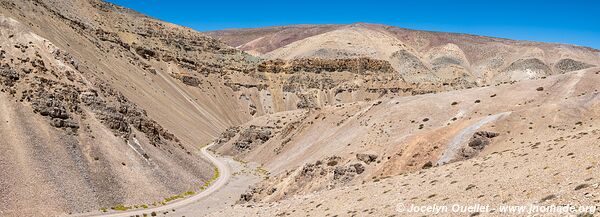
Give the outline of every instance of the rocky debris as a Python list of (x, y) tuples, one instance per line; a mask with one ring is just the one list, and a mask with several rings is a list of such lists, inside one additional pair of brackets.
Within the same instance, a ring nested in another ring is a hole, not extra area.
[(365, 173), (366, 167), (363, 163), (357, 162), (350, 162), (345, 165), (339, 165), (342, 160), (339, 156), (333, 156), (318, 160), (312, 163), (306, 163), (302, 166), (292, 171), (287, 171), (279, 175), (262, 181), (254, 186), (248, 191), (240, 196), (240, 203), (252, 201), (256, 202), (274, 199), (278, 200), (293, 195), (320, 190), (324, 188), (331, 189), (341, 186), (346, 186), (352, 182), (359, 175)]
[(291, 74), (301, 72), (321, 73), (322, 72), (349, 72), (357, 74), (364, 74), (368, 72), (372, 72), (393, 73), (394, 71), (392, 67), (388, 61), (371, 59), (363, 57), (364, 58), (340, 59), (305, 58), (288, 60), (275, 59), (277, 60), (267, 60), (260, 63), (257, 67), (257, 71), (271, 73), (286, 73)]
[(428, 169), (432, 167), (433, 167), (433, 163), (430, 161), (429, 161), (423, 165), (422, 168), (423, 169)]
[(459, 155), (458, 159), (462, 160), (471, 158), (475, 156), (488, 145), (491, 143), (491, 139), (498, 136), (500, 134), (493, 132), (483, 131), (479, 131), (475, 133), (474, 133), (472, 137), (468, 142), (468, 146), (464, 147), (459, 150)]
[[(69, 118), (66, 111), (62, 106), (59, 105), (55, 107), (45, 107), (42, 111), (38, 112), (43, 116), (50, 116), (51, 118), (58, 119), (65, 119)], [(48, 102), (51, 103), (51, 102), (52, 101)], [(52, 104), (47, 104), (50, 105)]]
[(145, 134), (154, 146), (159, 146), (163, 144), (167, 141), (173, 141), (178, 143), (179, 141), (174, 135), (168, 132), (156, 122), (148, 117), (145, 111), (139, 108), (134, 104), (130, 102), (119, 92), (113, 90), (105, 85), (100, 85), (104, 87), (100, 89), (105, 97), (101, 97), (98, 92), (93, 90), (82, 95), (82, 100), (86, 106), (91, 107), (98, 119), (102, 120), (109, 128), (123, 135), (129, 135), (131, 132), (130, 126), (134, 127)]
[(80, 101), (78, 96), (80, 91), (77, 87), (37, 76), (33, 76), (29, 89), (22, 91), (21, 101), (29, 101), (34, 112), (50, 118), (50, 124), (58, 128), (78, 128), (77, 122), (73, 120), (73, 115), (78, 115), (81, 113), (81, 109), (79, 105)]
[(251, 104), (249, 105), (250, 115), (254, 116), (257, 112), (257, 109), (255, 105), (253, 104)]
[(519, 72), (525, 72), (532, 78), (539, 78), (550, 75), (552, 71), (542, 60), (535, 58), (531, 58), (527, 59), (520, 59), (512, 63), (503, 71), (510, 73)]
[(317, 103), (317, 99), (314, 95), (310, 94), (299, 94), (300, 101), (296, 104), (297, 108), (302, 109), (312, 108), (316, 108), (318, 107)]
[[(78, 70), (79, 62), (68, 53), (50, 44), (45, 45), (52, 50), (50, 58), (39, 53), (48, 51), (41, 49), (30, 42), (29, 44), (15, 44), (22, 52), (4, 53), (0, 70), (0, 78), (4, 81), (1, 85), (20, 91), (21, 96), (16, 96), (23, 102), (29, 102), (34, 112), (48, 118), (49, 124), (57, 128), (70, 129), (78, 129), (80, 120), (88, 114), (82, 112), (84, 107), (89, 108), (98, 119), (117, 134), (128, 136), (132, 132), (130, 127), (135, 127), (149, 138), (151, 143), (155, 145), (163, 144), (167, 141), (179, 142), (173, 135), (165, 130), (157, 123), (149, 118), (143, 110), (125, 98), (122, 94), (106, 84), (90, 73), (86, 74), (86, 80), (95, 82), (84, 82), (82, 73)], [(155, 56), (151, 52), (139, 50), (137, 51), (147, 55)], [(18, 58), (22, 61), (13, 61)], [(9, 57), (12, 61), (6, 61)], [(62, 64), (56, 64), (57, 60)], [(80, 27), (86, 25), (81, 23)]]
[(366, 162), (364, 163), (369, 164), (376, 161), (378, 157), (377, 155), (373, 154), (367, 154), (361, 153), (363, 154), (356, 154), (356, 158), (361, 161)]
[(309, 89), (330, 90), (334, 88), (342, 83), (342, 81), (336, 81), (328, 77), (310, 74), (304, 73), (300, 74), (295, 74), (290, 77), (284, 81), (282, 88), (284, 92), (299, 93), (305, 90)]
[(483, 148), (491, 143), (491, 138), (497, 137), (500, 134), (493, 132), (483, 131), (479, 131), (475, 133), (474, 133), (473, 137), (469, 140), (468, 145), (470, 147), (477, 150), (482, 150)]
[(272, 137), (272, 131), (271, 133), (272, 128), (267, 126), (258, 126), (252, 125), (246, 129), (239, 134), (239, 136), (234, 144), (235, 149), (241, 152), (247, 151), (257, 146), (262, 144), (267, 141)]
[(359, 163), (355, 163), (344, 167), (342, 166), (335, 167), (333, 179), (335, 180), (339, 180), (342, 182), (348, 182), (353, 179), (355, 175), (363, 173), (365, 171), (365, 167), (363, 164)]
[[(111, 28), (107, 28), (102, 22), (90, 22), (81, 20), (76, 16), (66, 16), (61, 12), (62, 8), (55, 4), (48, 4), (42, 1), (36, 1), (59, 19), (64, 21), (80, 34), (86, 36), (97, 48), (106, 53), (115, 51), (119, 51), (124, 57), (130, 59), (138, 64), (143, 64), (143, 59), (154, 59), (159, 61), (176, 63), (180, 66), (202, 74), (224, 74), (232, 72), (247, 72), (251, 68), (255, 68), (255, 64), (248, 61), (248, 55), (219, 41), (200, 33), (172, 25), (168, 25), (160, 21), (148, 18), (139, 19), (139, 14), (123, 8), (117, 7), (109, 3), (98, 1), (89, 2), (93, 7), (103, 12), (104, 16), (109, 15), (110, 17), (99, 16), (111, 22)], [(134, 43), (129, 42), (122, 37), (123, 31), (136, 39)]]
[(216, 141), (217, 144), (223, 144), (228, 142), (238, 134), (240, 130), (240, 127), (238, 126), (232, 126), (234, 127), (230, 127), (224, 131)]
[[(74, 82), (79, 82), (77, 77), (73, 75), (77, 72), (67, 70), (61, 71), (50, 68), (51, 66), (42, 64), (44, 61), (32, 61), (33, 62), (42, 62), (36, 64), (36, 71), (40, 72), (28, 77), (27, 82), (19, 85), (22, 90), (21, 101), (30, 102), (34, 112), (44, 116), (48, 117), (51, 125), (58, 128), (68, 128), (75, 129), (79, 128), (78, 120), (83, 115), (81, 106), (88, 106), (101, 121), (109, 128), (121, 134), (126, 135), (131, 133), (130, 126), (134, 126), (139, 130), (147, 135), (151, 142), (155, 144), (163, 143), (163, 139), (176, 141), (175, 136), (167, 132), (155, 122), (147, 117), (146, 113), (135, 105), (127, 100), (122, 94), (103, 84), (98, 84), (100, 92), (96, 91), (95, 87), (76, 86)], [(54, 75), (58, 78), (64, 77), (68, 79), (60, 80), (50, 79), (42, 75), (43, 71)], [(16, 73), (4, 73), (8, 75), (13, 75)], [(84, 91), (81, 90), (88, 88), (88, 90)]]
[(269, 87), (268, 84), (261, 84), (263, 83), (255, 84), (238, 83), (232, 82), (226, 82), (224, 85), (231, 88), (234, 91), (240, 91), (242, 87), (243, 88), (248, 89), (255, 88), (259, 91), (265, 90)]
[(196, 87), (200, 85), (201, 81), (196, 77), (192, 76), (188, 76), (184, 75), (185, 76), (180, 76), (180, 80), (185, 84), (190, 86), (194, 86)]
[(593, 65), (567, 58), (568, 59), (562, 59), (557, 62), (554, 66), (556, 70), (560, 73), (564, 73), (574, 71), (580, 70), (593, 67), (595, 66)]
[(20, 77), (19, 73), (15, 70), (9, 67), (4, 67), (0, 68), (0, 78), (4, 78), (2, 80), (4, 85), (10, 87), (14, 85), (14, 83), (20, 79)]
[(79, 128), (79, 125), (75, 122), (70, 120), (66, 120), (62, 119), (54, 118), (51, 123), (52, 126), (59, 128), (71, 128), (75, 129)]
[(288, 66), (286, 66), (287, 62), (283, 60), (279, 59), (275, 60), (269, 60), (261, 62), (257, 67), (258, 72), (278, 73), (287, 73), (287, 70)]
[(431, 71), (419, 58), (409, 52), (405, 50), (401, 50), (393, 53), (390, 58), (392, 63), (395, 67), (397, 69), (401, 72), (404, 79), (412, 82), (431, 81), (435, 81), (436, 79), (435, 77), (430, 75)]
[(250, 202), (253, 198), (254, 193), (254, 189), (252, 189), (248, 192), (242, 193), (240, 196), (239, 202), (243, 203), (244, 202)]
[(157, 53), (149, 49), (141, 47), (136, 47), (135, 49), (136, 53), (144, 58), (144, 59), (157, 58)]
[(329, 166), (336, 166), (339, 162), (340, 160), (341, 162), (341, 158), (337, 156), (334, 156), (326, 158), (326, 165)]
[(350, 166), (354, 167), (356, 174), (362, 174), (365, 170), (365, 166), (359, 163), (356, 163)]
[(430, 64), (432, 65), (434, 70), (439, 69), (437, 68), (445, 67), (449, 65), (464, 65), (463, 60), (458, 57), (452, 56), (440, 56), (440, 57), (433, 59)]

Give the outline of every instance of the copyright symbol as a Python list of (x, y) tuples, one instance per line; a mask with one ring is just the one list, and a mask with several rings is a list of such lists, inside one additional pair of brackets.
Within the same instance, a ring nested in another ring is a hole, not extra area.
[(405, 211), (405, 207), (403, 203), (398, 203), (396, 206), (396, 211), (399, 212), (403, 212)]

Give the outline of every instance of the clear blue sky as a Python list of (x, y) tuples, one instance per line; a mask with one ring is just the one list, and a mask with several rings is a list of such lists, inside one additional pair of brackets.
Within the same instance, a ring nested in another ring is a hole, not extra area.
[(107, 0), (113, 3), (136, 10), (153, 17), (203, 31), (231, 28), (243, 28), (298, 24), (345, 24), (359, 22), (378, 23), (413, 29), (449, 32), (457, 32), (524, 40), (565, 43), (592, 47), (600, 50), (600, 0), (531, 1), (503, 0), (439, 1), (435, 0), (387, 1), (368, 0), (356, 1), (339, 1), (317, 0), (289, 1), (283, 0), (275, 1), (179, 0)]

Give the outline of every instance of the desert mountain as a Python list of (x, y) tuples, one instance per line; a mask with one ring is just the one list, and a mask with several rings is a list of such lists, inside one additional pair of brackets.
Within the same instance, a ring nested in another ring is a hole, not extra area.
[[(416, 31), (370, 24), (275, 27), (262, 29), (232, 30), (204, 33), (158, 20), (100, 0), (0, 0), (0, 137), (0, 216), (53, 216), (94, 211), (107, 208), (158, 206), (179, 195), (201, 191), (218, 174), (213, 166), (199, 155), (198, 149), (214, 141), (216, 152), (246, 162), (259, 163), (269, 176), (240, 197), (240, 203), (294, 202), (293, 197), (319, 191), (331, 201), (352, 186), (381, 186), (372, 182), (404, 174), (413, 177), (424, 171), (433, 176), (442, 175), (441, 171), (465, 162), (474, 162), (510, 148), (518, 155), (527, 156), (526, 146), (551, 139), (570, 138), (594, 134), (596, 128), (599, 51), (575, 46), (516, 41), (468, 35)], [(577, 160), (571, 165), (579, 169), (585, 165), (579, 161), (598, 152), (564, 144), (564, 148), (578, 154), (563, 157)], [(557, 179), (566, 180), (565, 168), (557, 168)], [(546, 159), (536, 158), (518, 158), (524, 161)], [(361, 190), (356, 194), (368, 194), (373, 190)], [(423, 181), (408, 177), (411, 183)], [(275, 211), (267, 210), (265, 214), (276, 215)], [(297, 207), (313, 206), (302, 202)], [(507, 161), (502, 155), (495, 161)], [(247, 206), (249, 215), (256, 211)]]
[[(245, 124), (227, 129), (217, 141), (216, 151), (250, 162), (260, 162), (271, 175), (239, 198), (241, 205), (214, 214), (215, 216), (237, 214), (249, 216), (359, 215), (393, 216), (398, 214), (397, 204), (406, 203), (415, 205), (469, 203), (480, 201), (496, 206), (509, 203), (542, 205), (567, 203), (574, 198), (581, 204), (597, 204), (596, 189), (580, 190), (598, 184), (590, 175), (599, 168), (594, 161), (585, 163), (598, 153), (596, 138), (599, 133), (596, 120), (598, 107), (598, 51), (589, 48), (565, 45), (517, 41), (469, 35), (416, 31), (370, 24), (328, 26), (300, 26), (216, 31), (207, 33), (241, 49), (245, 49), (285, 68), (292, 69), (299, 62), (337, 61), (364, 59), (385, 63), (409, 85), (432, 83), (464, 90), (436, 90), (431, 93), (408, 96), (385, 95), (373, 100), (320, 106), (316, 109), (287, 111), (258, 117)], [(553, 182), (539, 181), (551, 177)]]
[(56, 1), (52, 0), (36, 0), (18, 1), (2, 0), (0, 4), (1, 28), (1, 92), (3, 121), (2, 162), (0, 169), (5, 175), (0, 177), (3, 198), (0, 212), (12, 216), (41, 216), (83, 212), (126, 205), (160, 204), (165, 198), (191, 191), (197, 191), (213, 176), (214, 168), (198, 156), (197, 148), (208, 144), (229, 127), (245, 123), (259, 116), (285, 111), (373, 99), (386, 95), (410, 95), (437, 90), (435, 86), (418, 87), (403, 82), (387, 63), (371, 59), (327, 60), (314, 64), (310, 61), (297, 61), (292, 69), (244, 53), (196, 31), (150, 18), (136, 12), (97, 0)]
[[(426, 212), (409, 213), (401, 211), (412, 206), (425, 206), (433, 204), (443, 206), (483, 204), (495, 208), (507, 205), (547, 206), (565, 204), (577, 206), (595, 206), (600, 200), (599, 181), (595, 175), (600, 169), (596, 156), (600, 153), (599, 91), (600, 67), (537, 80), (532, 80), (497, 86), (414, 96), (389, 98), (372, 103), (354, 103), (312, 111), (286, 113), (264, 116), (233, 130), (241, 133), (231, 137), (224, 135), (219, 150), (247, 161), (261, 162), (272, 175), (240, 197), (241, 204), (214, 213), (210, 216), (238, 215), (243, 216), (423, 216)], [(440, 216), (499, 216), (528, 214), (497, 210), (493, 213), (466, 210), (460, 213), (442, 212)], [(265, 131), (273, 132), (263, 137)], [(251, 135), (259, 135), (253, 141)], [(558, 216), (554, 213), (547, 216)]]
[(475, 83), (482, 85), (511, 81), (538, 78), (581, 69), (600, 64), (597, 50), (569, 45), (531, 42), (462, 34), (410, 30), (391, 26), (358, 23), (347, 25), (305, 25), (276, 27), (253, 29), (237, 29), (208, 32), (207, 34), (249, 53), (256, 54), (268, 59), (322, 58), (331, 59), (366, 57), (388, 61), (396, 71), (400, 73), (405, 80), (411, 83), (431, 82), (436, 83)]

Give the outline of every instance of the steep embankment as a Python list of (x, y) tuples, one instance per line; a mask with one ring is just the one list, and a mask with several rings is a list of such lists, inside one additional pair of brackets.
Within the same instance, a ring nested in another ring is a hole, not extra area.
[(31, 216), (52, 215), (68, 212), (78, 212), (113, 206), (124, 203), (149, 203), (169, 195), (177, 194), (194, 187), (194, 183), (209, 177), (211, 166), (197, 156), (193, 147), (182, 142), (173, 134), (147, 115), (146, 111), (83, 66), (80, 60), (48, 40), (34, 33), (20, 22), (11, 18), (0, 16), (2, 53), (0, 74), (3, 123), (1, 132), (7, 140), (2, 141), (2, 162), (1, 169), (6, 174), (0, 177), (3, 187), (2, 213), (12, 216), (23, 215)]
[(215, 166), (215, 171), (219, 172), (212, 178), (217, 178), (211, 181), (210, 185), (197, 194), (175, 201), (175, 202), (156, 207), (139, 209), (128, 211), (119, 211), (112, 213), (106, 213), (94, 215), (94, 214), (89, 216), (104, 217), (138, 216), (148, 215), (148, 213), (158, 213), (177, 209), (188, 206), (188, 207), (193, 203), (208, 197), (212, 194), (226, 186), (229, 180), (232, 175), (229, 167), (226, 162), (224, 162), (211, 154), (208, 150), (215, 143), (213, 143), (202, 148), (200, 152), (202, 156)]
[[(2, 136), (9, 139), (2, 142), (2, 160), (0, 181), (3, 185), (0, 213), (10, 216), (43, 216), (90, 211), (111, 207), (150, 204), (163, 201), (167, 197), (198, 189), (213, 176), (213, 167), (198, 155), (197, 146), (206, 143), (228, 126), (250, 120), (251, 114), (237, 112), (239, 105), (225, 95), (232, 92), (213, 71), (203, 82), (221, 84), (213, 88), (207, 83), (205, 91), (184, 84), (182, 77), (166, 69), (172, 69), (197, 75), (203, 72), (193, 67), (221, 72), (235, 70), (236, 65), (226, 62), (243, 62), (245, 55), (201, 34), (188, 29), (157, 21), (131, 11), (99, 1), (1, 1), (1, 79), (3, 114)], [(146, 47), (162, 50), (153, 51)]]

